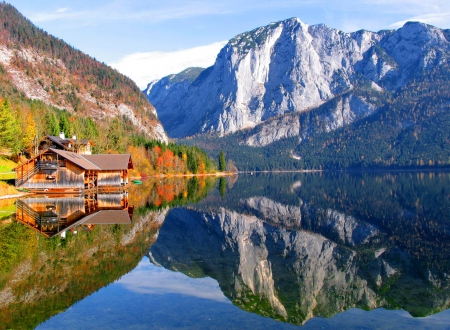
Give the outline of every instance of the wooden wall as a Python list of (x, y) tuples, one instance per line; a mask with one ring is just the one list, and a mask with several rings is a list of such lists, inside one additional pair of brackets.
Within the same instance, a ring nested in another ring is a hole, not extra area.
[(102, 187), (121, 186), (122, 182), (121, 173), (121, 171), (103, 171), (98, 173), (98, 181), (97, 185), (98, 187)]
[[(66, 168), (61, 168), (57, 171), (53, 170), (42, 170), (34, 176), (21, 187), (27, 188), (34, 189), (39, 189), (66, 188), (84, 188), (84, 172), (78, 167), (73, 167), (73, 170)], [(50, 180), (51, 176), (55, 176), (55, 180)]]
[(128, 206), (127, 199), (126, 195), (121, 193), (115, 193), (113, 194), (99, 194), (97, 195), (98, 201), (98, 205), (99, 209), (104, 208), (110, 209), (113, 208), (119, 209), (123, 209)]

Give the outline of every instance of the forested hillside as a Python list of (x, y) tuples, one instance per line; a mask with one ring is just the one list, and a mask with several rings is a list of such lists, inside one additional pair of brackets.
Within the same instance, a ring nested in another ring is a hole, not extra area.
[(327, 133), (314, 134), (296, 147), (295, 152), (300, 157), (304, 167), (309, 168), (382, 167), (392, 166), (397, 167), (450, 166), (450, 89), (449, 84), (450, 70), (447, 64), (417, 77), (415, 81), (396, 92), (381, 109), (378, 113), (333, 132)]
[[(7, 112), (12, 113), (14, 127), (19, 127), (19, 131), (31, 135), (30, 127), (34, 125), (36, 133), (32, 138), (39, 138), (46, 134), (57, 134), (63, 130), (68, 137), (75, 133), (80, 138), (93, 138), (97, 151), (124, 150), (130, 142), (129, 136), (136, 135), (167, 141), (167, 137), (155, 114), (155, 110), (132, 80), (113, 69), (36, 27), (9, 4), (0, 3), (0, 98), (8, 101)], [(19, 144), (7, 138), (0, 142), (1, 147), (20, 149), (29, 145), (29, 140), (21, 136)], [(17, 140), (17, 135), (11, 134), (13, 138)]]
[[(242, 131), (222, 138), (198, 136), (184, 141), (205, 148), (214, 157), (218, 157), (218, 150), (222, 149), (227, 153), (227, 157), (233, 159), (240, 170), (276, 170), (303, 169), (312, 170), (327, 169), (397, 167), (408, 168), (437, 166), (442, 167), (450, 167), (450, 89), (449, 84), (450, 70), (447, 63), (430, 71), (425, 71), (409, 84), (392, 93), (381, 93), (360, 87), (352, 92), (378, 103), (380, 107), (376, 113), (333, 131), (327, 131), (325, 117), (329, 108), (333, 108), (340, 99), (346, 97), (347, 93), (329, 101), (318, 108), (298, 114), (290, 114), (283, 117), (286, 122), (297, 122), (304, 126), (310, 127), (309, 135), (285, 138), (263, 147), (252, 147), (244, 144), (248, 139), (264, 129), (264, 125), (260, 125), (251, 130)], [(280, 120), (274, 117), (273, 121)]]

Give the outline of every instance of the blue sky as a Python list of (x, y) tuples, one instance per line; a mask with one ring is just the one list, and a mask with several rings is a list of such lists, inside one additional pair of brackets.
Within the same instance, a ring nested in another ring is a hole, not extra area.
[(44, 1), (24, 0), (8, 1), (36, 25), (93, 57), (114, 67), (131, 78), (143, 89), (149, 81), (172, 73), (176, 73), (190, 66), (200, 66), (205, 67), (212, 65), (219, 50), (227, 41), (238, 34), (273, 22), (295, 17), (310, 25), (324, 23), (328, 26), (350, 32), (362, 29), (376, 31), (401, 27), (408, 20), (424, 22), (442, 28), (450, 28), (450, 1), (436, 0), (359, 0), (336, 1), (314, 0), (166, 0), (161, 1), (147, 0), (48, 0)]

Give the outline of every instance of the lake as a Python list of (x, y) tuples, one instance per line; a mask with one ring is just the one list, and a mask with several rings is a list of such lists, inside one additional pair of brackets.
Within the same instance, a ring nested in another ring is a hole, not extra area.
[(36, 196), (24, 198), (17, 202), (17, 220), (0, 226), (1, 269), (0, 286), (0, 323), (6, 328), (69, 329), (170, 329), (175, 328), (194, 329), (321, 329), (325, 328), (392, 329), (450, 329), (450, 173), (446, 172), (410, 172), (324, 173), (258, 173), (225, 178), (186, 178), (147, 180), (120, 194), (94, 194), (87, 196)]

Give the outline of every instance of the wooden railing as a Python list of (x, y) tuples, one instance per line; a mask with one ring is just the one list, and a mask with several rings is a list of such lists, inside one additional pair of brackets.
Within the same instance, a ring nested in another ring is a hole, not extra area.
[(17, 208), (30, 217), (33, 218), (36, 224), (40, 224), (41, 220), (41, 218), (39, 214), (28, 206), (28, 205), (20, 200), (18, 200), (16, 201), (17, 205)]
[(18, 177), (16, 178), (15, 185), (17, 187), (19, 187), (25, 183), (34, 175), (40, 171), (40, 166), (38, 161), (33, 168), (28, 170), (29, 171), (24, 172), (20, 178)]
[(19, 187), (28, 181), (32, 176), (36, 174), (41, 170), (57, 170), (57, 169), (62, 167), (66, 167), (66, 161), (64, 160), (65, 161), (61, 161), (55, 162), (57, 161), (46, 162), (38, 161), (33, 168), (23, 173), (21, 177), (17, 177), (15, 184), (16, 187)]

